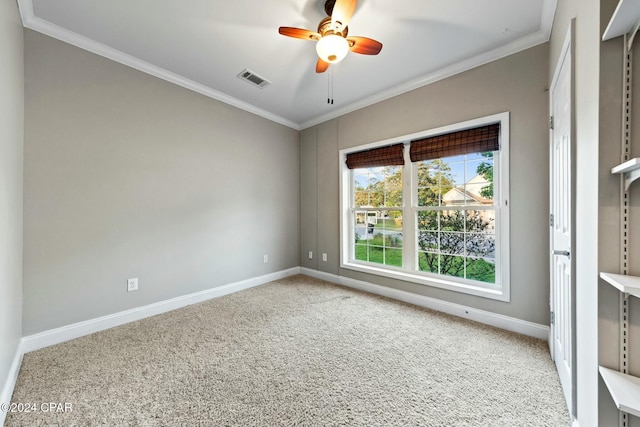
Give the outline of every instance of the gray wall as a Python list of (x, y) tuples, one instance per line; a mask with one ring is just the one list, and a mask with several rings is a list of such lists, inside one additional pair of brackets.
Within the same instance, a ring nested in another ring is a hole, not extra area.
[[(549, 309), (548, 220), (548, 98), (546, 90), (549, 52), (547, 43), (393, 98), (302, 131), (301, 144), (302, 164), (315, 166), (302, 169), (302, 179), (306, 184), (301, 201), (303, 210), (300, 254), (303, 260), (309, 251), (328, 254), (328, 262), (317, 261), (318, 270), (404, 290), (541, 324), (548, 324)], [(339, 221), (338, 150), (455, 123), (505, 111), (511, 112), (511, 180), (511, 303), (507, 303), (352, 271), (339, 268)]]
[[(25, 33), (26, 71), (24, 206), (24, 336), (30, 334), (297, 266), (299, 265), (300, 215), (299, 132), (234, 108), (27, 29)], [(139, 291), (126, 293), (127, 278), (139, 277)], [(263, 264), (263, 254), (269, 254), (269, 264)]]
[[(301, 188), (301, 212), (301, 239), (304, 239), (301, 245), (300, 266), (308, 268), (317, 269), (318, 265), (318, 259), (321, 259), (321, 254), (317, 254), (317, 245), (316, 245), (318, 233), (318, 206), (317, 189), (318, 181), (317, 158), (317, 137), (316, 132), (308, 132), (301, 135), (300, 146)], [(313, 251), (311, 260), (309, 258), (309, 251)]]
[(23, 190), (22, 178), (23, 164), (24, 90), (24, 48), (22, 27), (16, 3), (3, 0), (0, 4), (0, 69), (0, 392), (2, 391), (22, 333), (22, 204)]

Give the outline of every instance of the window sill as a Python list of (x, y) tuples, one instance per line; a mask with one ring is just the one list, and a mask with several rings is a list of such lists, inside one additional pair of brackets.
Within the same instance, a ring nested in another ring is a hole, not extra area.
[(497, 285), (494, 289), (474, 285), (470, 280), (465, 283), (419, 274), (413, 274), (406, 271), (394, 268), (381, 268), (365, 264), (354, 262), (342, 262), (341, 268), (364, 273), (376, 275), (438, 288), (460, 293), (468, 294), (505, 302), (509, 302), (510, 298), (503, 285), (500, 290)]

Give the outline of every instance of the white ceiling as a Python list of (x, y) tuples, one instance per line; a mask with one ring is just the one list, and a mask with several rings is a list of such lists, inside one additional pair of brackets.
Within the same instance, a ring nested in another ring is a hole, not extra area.
[[(278, 26), (292, 26), (316, 30), (318, 22), (325, 16), (323, 0), (19, 0), (24, 26), (38, 31), (296, 129), (302, 129), (432, 82), (536, 45), (548, 41), (557, 0), (360, 0), (349, 27), (349, 35), (365, 36), (381, 41), (384, 46), (379, 56), (368, 56), (351, 53), (340, 63), (332, 66), (334, 85), (334, 105), (327, 105), (329, 73), (315, 74), (316, 57), (314, 42), (290, 38), (278, 34)], [(261, 89), (235, 77), (246, 68), (271, 81), (271, 86)]]

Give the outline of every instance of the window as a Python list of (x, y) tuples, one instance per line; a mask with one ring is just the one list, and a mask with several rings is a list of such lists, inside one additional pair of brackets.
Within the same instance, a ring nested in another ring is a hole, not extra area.
[(495, 283), (495, 228), (496, 208), (494, 203), (492, 174), (494, 166), (494, 152), (484, 152), (419, 162), (414, 166), (417, 171), (417, 236), (418, 270), (448, 276), (458, 277), (490, 283)]
[(341, 195), (341, 252), (342, 267), (501, 300), (509, 300), (508, 213), (508, 112), (497, 115), (342, 151)]
[(402, 176), (403, 168), (399, 166), (385, 166), (353, 169), (354, 202), (352, 211), (354, 215), (353, 221), (354, 227), (354, 258), (357, 260), (398, 267), (402, 267), (402, 237), (403, 199)]

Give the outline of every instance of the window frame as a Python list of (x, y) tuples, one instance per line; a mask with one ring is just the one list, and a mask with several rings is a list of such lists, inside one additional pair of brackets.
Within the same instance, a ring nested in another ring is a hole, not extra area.
[[(509, 112), (496, 114), (368, 144), (339, 151), (340, 177), (340, 267), (346, 269), (429, 286), (506, 302), (510, 301), (510, 257), (509, 154), (510, 117)], [(417, 192), (414, 184), (417, 178), (417, 163), (412, 163), (409, 156), (409, 145), (412, 140), (491, 124), (500, 122), (500, 149), (494, 157), (494, 180), (496, 223), (496, 283), (493, 284), (420, 271), (416, 269), (419, 249), (417, 243), (417, 212), (421, 210), (417, 205)], [(398, 143), (405, 143), (405, 164), (403, 168), (403, 205), (400, 207), (403, 213), (403, 268), (355, 260), (355, 231), (351, 202), (354, 196), (353, 173), (345, 164), (346, 154)]]

